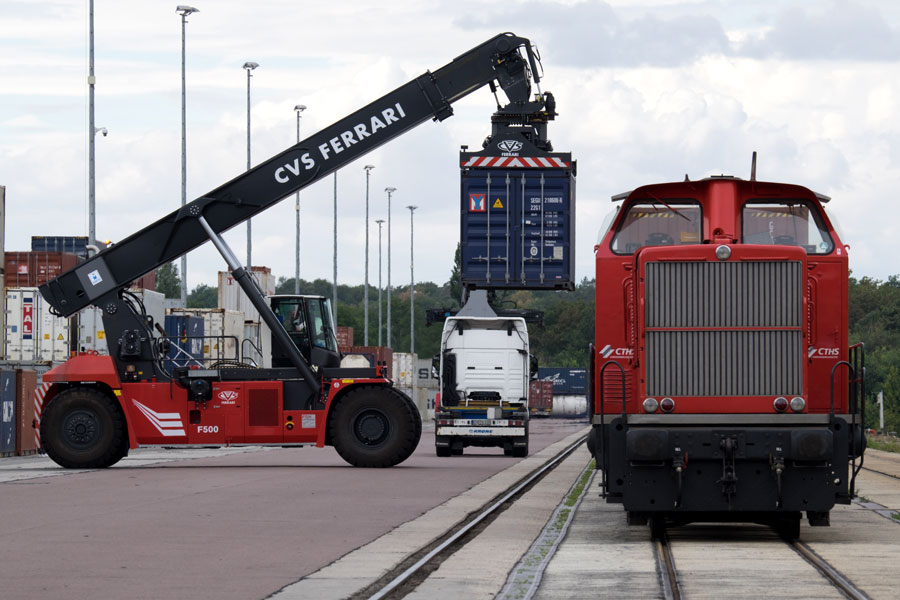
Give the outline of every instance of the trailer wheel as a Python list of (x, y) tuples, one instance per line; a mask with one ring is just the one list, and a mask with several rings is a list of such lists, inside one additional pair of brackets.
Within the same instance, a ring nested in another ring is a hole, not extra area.
[(46, 408), (40, 424), (42, 445), (49, 457), (62, 467), (79, 469), (104, 468), (111, 466), (128, 454), (128, 442), (125, 421), (119, 407), (109, 396), (94, 388), (76, 387), (62, 392), (53, 399)]
[(333, 407), (329, 425), (332, 441), (340, 456), (351, 465), (359, 467), (388, 467), (397, 465), (409, 457), (417, 446), (421, 435), (421, 420), (413, 404), (396, 394), (390, 388), (372, 387), (363, 387), (349, 392)]

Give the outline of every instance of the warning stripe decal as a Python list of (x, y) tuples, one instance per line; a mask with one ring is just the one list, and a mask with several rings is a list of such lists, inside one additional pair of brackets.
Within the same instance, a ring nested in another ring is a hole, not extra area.
[(40, 436), (40, 424), (44, 400), (47, 392), (53, 384), (51, 383), (43, 383), (35, 389), (34, 396), (34, 434), (35, 444), (38, 449), (42, 448)]
[(517, 168), (568, 168), (571, 164), (556, 157), (472, 157), (467, 160), (461, 162), (461, 167), (494, 167)]

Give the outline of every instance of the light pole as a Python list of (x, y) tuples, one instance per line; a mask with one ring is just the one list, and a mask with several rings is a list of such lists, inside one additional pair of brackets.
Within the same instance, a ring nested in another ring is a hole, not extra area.
[(89, 98), (89, 122), (88, 126), (89, 140), (89, 159), (88, 163), (89, 171), (89, 226), (88, 245), (96, 247), (96, 226), (95, 203), (95, 139), (96, 131), (94, 117), (94, 88), (95, 84), (94, 67), (94, 46), (93, 23), (93, 0), (89, 1), (89, 72), (88, 76)]
[(396, 192), (398, 188), (392, 187), (385, 187), (388, 197), (388, 216), (387, 221), (388, 225), (387, 232), (387, 287), (386, 292), (387, 298), (386, 321), (386, 346), (391, 348), (391, 199), (392, 193)]
[[(251, 132), (250, 89), (251, 71), (258, 67), (258, 63), (248, 61), (241, 67), (247, 71), (247, 170), (249, 171), (251, 167)], [(252, 270), (252, 234), (251, 219), (247, 219), (247, 253), (246, 268)]]
[[(299, 295), (300, 291), (300, 193), (298, 189), (296, 193), (295, 213), (296, 227), (296, 240), (295, 273), (295, 294)], [(297, 142), (299, 145), (300, 139), (300, 127), (301, 113), (306, 109), (305, 105), (299, 104), (294, 107), (297, 117)]]
[(369, 310), (368, 293), (368, 276), (369, 254), (369, 230), (368, 226), (369, 220), (369, 185), (370, 171), (375, 168), (374, 165), (365, 165), (364, 168), (366, 172), (366, 190), (365, 213), (365, 244), (364, 277), (364, 345), (368, 347), (368, 335), (369, 323), (368, 314)]
[(382, 280), (381, 276), (382, 272), (382, 226), (385, 221), (384, 219), (375, 220), (379, 227), (379, 235), (378, 270), (378, 346), (382, 346)]
[(415, 352), (414, 347), (414, 272), (413, 249), (413, 241), (414, 237), (413, 220), (414, 210), (418, 208), (418, 206), (410, 205), (406, 207), (410, 210), (411, 225), (410, 232), (410, 273), (411, 277), (410, 284), (410, 352), (411, 354)]
[(333, 307), (335, 326), (337, 326), (338, 320), (338, 299), (337, 276), (337, 229), (337, 170), (334, 173), (334, 190), (333, 213)]
[[(185, 45), (186, 16), (200, 11), (196, 8), (184, 5), (178, 5), (175, 12), (181, 16), (182, 49), (181, 62), (182, 87), (181, 104), (181, 198), (181, 207), (185, 206), (186, 202), (186, 106)], [(186, 307), (188, 291), (187, 274), (187, 253), (181, 256), (181, 304)]]

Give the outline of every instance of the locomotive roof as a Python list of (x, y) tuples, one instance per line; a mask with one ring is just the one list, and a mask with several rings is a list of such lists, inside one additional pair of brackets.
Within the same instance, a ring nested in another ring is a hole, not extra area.
[(700, 180), (692, 181), (686, 176), (684, 181), (652, 184), (644, 185), (629, 191), (617, 194), (611, 197), (612, 202), (623, 201), (636, 194), (654, 194), (662, 192), (669, 195), (674, 193), (680, 195), (689, 195), (696, 192), (698, 186), (708, 186), (722, 181), (734, 182), (742, 186), (752, 186), (753, 190), (761, 195), (773, 195), (780, 196), (786, 193), (803, 196), (813, 196), (820, 202), (824, 204), (832, 200), (829, 196), (815, 192), (803, 186), (794, 184), (748, 180), (728, 175), (715, 175)]

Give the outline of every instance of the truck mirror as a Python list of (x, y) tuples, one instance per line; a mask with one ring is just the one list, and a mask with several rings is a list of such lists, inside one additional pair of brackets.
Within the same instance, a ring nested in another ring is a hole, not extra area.
[(537, 357), (531, 353), (529, 362), (530, 372), (530, 379), (535, 381), (538, 377), (538, 373), (539, 365)]

